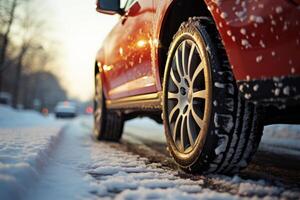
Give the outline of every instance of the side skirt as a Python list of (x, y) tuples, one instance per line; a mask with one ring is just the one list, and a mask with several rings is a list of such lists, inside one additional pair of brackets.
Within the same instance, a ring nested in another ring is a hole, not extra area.
[(131, 110), (143, 110), (156, 111), (160, 111), (162, 107), (161, 105), (162, 99), (162, 94), (163, 93), (159, 92), (158, 93), (154, 93), (142, 95), (133, 96), (119, 99), (115, 100), (106, 100), (106, 105), (108, 109), (112, 109)]

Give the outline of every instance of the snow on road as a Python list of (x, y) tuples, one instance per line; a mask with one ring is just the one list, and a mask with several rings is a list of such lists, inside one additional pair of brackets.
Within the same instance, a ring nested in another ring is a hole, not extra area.
[(291, 154), (300, 157), (300, 126), (298, 125), (273, 125), (269, 126), (264, 127), (264, 134), (262, 138), (262, 142), (260, 147), (264, 149), (268, 149), (271, 152), (273, 147), (277, 147), (277, 152), (279, 148), (281, 152), (282, 153), (287, 154)]
[(12, 108), (4, 106), (0, 106), (0, 139), (1, 137), (0, 146), (0, 199), (17, 199), (23, 196), (26, 192), (26, 191), (34, 181), (37, 181), (40, 173), (47, 163), (47, 157), (55, 146), (57, 142), (60, 131), (62, 127), (62, 123), (54, 123), (53, 119), (46, 118), (35, 112), (31, 111), (22, 112), (13, 110)]
[[(264, 180), (249, 180), (243, 179), (238, 176), (230, 177), (226, 176), (214, 175), (208, 176), (209, 182), (206, 177), (194, 179), (188, 178), (182, 178), (177, 171), (164, 168), (160, 163), (152, 162), (147, 158), (135, 153), (126, 151), (123, 143), (112, 143), (96, 142), (92, 137), (92, 124), (90, 118), (80, 118), (71, 123), (64, 132), (59, 146), (53, 154), (57, 155), (50, 159), (52, 163), (40, 178), (41, 180), (37, 186), (32, 190), (27, 198), (32, 200), (45, 199), (116, 199), (124, 200), (139, 199), (248, 199), (273, 198), (290, 199), (297, 199), (300, 194), (298, 191), (288, 190), (283, 187)], [(130, 130), (130, 127), (124, 130), (126, 131)], [(129, 126), (135, 123), (131, 122)], [(210, 184), (209, 188), (206, 184)]]
[(57, 155), (50, 158), (49, 166), (44, 172), (36, 186), (30, 190), (26, 199), (30, 200), (49, 199), (110, 199), (112, 198), (119, 199), (206, 199), (210, 198), (217, 199), (229, 199), (238, 198), (226, 193), (219, 193), (207, 189), (203, 189), (199, 184), (203, 184), (203, 181), (194, 181), (187, 179), (182, 179), (175, 175), (177, 172), (163, 170), (158, 163), (149, 163), (146, 158), (124, 151), (118, 148), (122, 144), (117, 144), (97, 142), (92, 139), (90, 126), (89, 128), (79, 118), (65, 128), (61, 141), (53, 154)]
[[(111, 145), (103, 143), (92, 143), (92, 161), (91, 169), (87, 172), (92, 176), (89, 178), (95, 187), (94, 193), (99, 197), (105, 197), (110, 196), (119, 199), (131, 200), (132, 199), (221, 199), (263, 198), (267, 197), (272, 198), (298, 198), (300, 193), (286, 190), (283, 187), (275, 186), (263, 180), (253, 181), (255, 180), (245, 180), (237, 176), (232, 177), (216, 175), (212, 175), (208, 176), (211, 183), (208, 183), (215, 186), (219, 190), (208, 189), (206, 185), (208, 180), (204, 177), (193, 180), (189, 178), (181, 178), (177, 171), (165, 170), (160, 163), (150, 163), (147, 158), (119, 150), (118, 144)], [(227, 188), (222, 192), (218, 192), (223, 188)]]
[[(24, 199), (28, 200), (53, 199), (63, 200), (80, 199), (116, 199), (120, 200), (143, 199), (248, 199), (299, 199), (300, 195), (299, 190), (287, 189), (282, 183), (275, 183), (265, 180), (243, 179), (237, 175), (232, 177), (219, 175), (199, 176), (182, 176), (182, 172), (165, 167), (161, 162), (156, 162), (141, 154), (126, 149), (126, 141), (130, 135), (138, 135), (144, 139), (149, 139), (158, 142), (165, 141), (162, 135), (162, 126), (154, 123), (147, 119), (130, 121), (126, 126), (124, 142), (118, 143), (111, 143), (97, 142), (92, 136), (92, 117), (81, 117), (71, 121), (57, 121), (50, 118), (46, 119), (36, 113), (7, 113), (14, 117), (4, 123), (1, 123), (3, 107), (0, 107), (0, 138), (0, 199)], [(269, 128), (269, 133), (263, 141), (272, 142), (272, 138), (278, 139), (287, 135), (294, 131), (286, 130), (281, 126), (281, 134), (276, 131), (272, 132), (273, 128)], [(33, 124), (30, 119), (25, 123), (20, 121), (23, 117), (30, 115), (35, 120)], [(151, 149), (150, 150), (159, 157), (161, 153)], [(293, 133), (290, 137), (294, 139), (299, 137)], [(298, 148), (297, 142), (291, 149)], [(144, 151), (137, 147), (136, 151)], [(18, 124), (17, 129), (13, 124)], [(286, 141), (286, 146), (291, 142)], [(8, 112), (17, 112), (11, 110)]]

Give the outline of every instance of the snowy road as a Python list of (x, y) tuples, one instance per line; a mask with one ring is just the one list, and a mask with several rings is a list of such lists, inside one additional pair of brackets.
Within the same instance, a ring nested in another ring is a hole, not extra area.
[[(239, 175), (231, 177), (218, 175), (202, 176), (192, 176), (179, 171), (166, 151), (162, 127), (147, 119), (134, 120), (127, 123), (121, 143), (105, 143), (95, 141), (92, 136), (92, 117), (81, 117), (74, 120), (61, 120), (57, 121), (53, 119), (42, 125), (20, 126), (17, 132), (23, 136), (18, 138), (16, 134), (6, 134), (16, 128), (9, 127), (3, 128), (0, 122), (1, 143), (0, 150), (0, 199), (24, 199), (28, 200), (53, 199), (62, 199), (66, 200), (77, 199), (187, 199), (258, 199), (262, 198), (275, 199), (300, 199), (300, 166), (299, 127), (282, 127), (272, 127), (265, 130), (268, 135), (264, 138), (260, 149), (250, 167)], [(16, 144), (13, 139), (23, 140), (27, 144), (20, 142)], [(294, 133), (287, 138), (286, 132)], [(22, 138), (27, 134), (29, 138)], [(14, 149), (14, 153), (9, 152)]]
[[(267, 179), (275, 182), (280, 181), (287, 185), (295, 185), (300, 186), (300, 126), (290, 126), (286, 125), (284, 126), (274, 125), (265, 128), (264, 135), (258, 151), (250, 165), (247, 169), (243, 170), (239, 175), (246, 178), (259, 179)], [(164, 137), (159, 138), (163, 133), (163, 127), (160, 127), (153, 122), (145, 120), (136, 120), (128, 123), (126, 127), (123, 139), (123, 143), (126, 143), (127, 149), (140, 155), (148, 157), (148, 159), (155, 159), (152, 161), (161, 162), (168, 160), (168, 166), (172, 168), (177, 169), (176, 165), (174, 165), (172, 159), (169, 158), (169, 154), (166, 148)], [(138, 150), (138, 144), (142, 147), (145, 146), (152, 151), (153, 157), (151, 157), (150, 151), (146, 152), (145, 150), (141, 151)], [(146, 131), (153, 130), (153, 126), (158, 128), (154, 131), (157, 133), (148, 135)], [(162, 156), (158, 159), (156, 152), (160, 152)], [(147, 123), (149, 126), (144, 127)]]
[[(161, 134), (163, 128), (148, 120), (138, 120), (128, 123), (125, 129), (124, 138), (120, 144), (97, 142), (93, 139), (91, 118), (81, 118), (71, 122), (67, 125), (56, 149), (50, 159), (49, 165), (45, 170), (36, 186), (32, 188), (27, 199), (75, 199), (95, 199), (99, 198), (108, 199), (113, 198), (122, 199), (225, 199), (264, 197), (298, 199), (300, 195), (299, 184), (299, 158), (292, 155), (288, 157), (264, 149), (260, 150), (250, 168), (238, 176), (231, 177), (223, 176), (191, 176), (179, 171), (168, 155)], [(151, 128), (153, 132), (150, 138), (143, 134)], [(283, 163), (273, 160), (277, 156)], [(283, 182), (278, 182), (279, 178)], [(283, 164), (288, 162), (292, 164)], [(266, 161), (262, 160), (267, 157)]]

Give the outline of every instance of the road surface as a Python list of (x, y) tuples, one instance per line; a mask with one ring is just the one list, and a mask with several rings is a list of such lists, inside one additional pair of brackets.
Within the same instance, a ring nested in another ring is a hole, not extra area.
[[(0, 149), (0, 199), (28, 199), (32, 200), (45, 199), (62, 199), (66, 200), (77, 199), (241, 199), (300, 199), (300, 150), (298, 141), (293, 143), (285, 138), (281, 141), (273, 137), (264, 139), (251, 165), (238, 175), (233, 176), (215, 175), (190, 175), (179, 170), (170, 157), (165, 146), (162, 126), (148, 119), (133, 120), (126, 124), (123, 137), (120, 143), (113, 143), (99, 142), (94, 139), (92, 133), (92, 116), (85, 116), (70, 120), (58, 120), (52, 119), (50, 123), (46, 123), (41, 126), (33, 125), (24, 127), (22, 123), (18, 128), (18, 132), (13, 126), (3, 128), (0, 123), (1, 144)], [(23, 135), (32, 134), (26, 141), (34, 141), (29, 146), (28, 143), (11, 143), (10, 139), (15, 133), (21, 142)], [(275, 130), (270, 128), (265, 131), (272, 130), (270, 134), (280, 136), (284, 129)], [(31, 152), (18, 157), (16, 153), (22, 149), (26, 152)], [(9, 137), (4, 135), (10, 131)], [(47, 136), (48, 132), (54, 132)], [(47, 143), (47, 137), (51, 143)], [(39, 133), (34, 136), (33, 132)], [(42, 134), (41, 138), (35, 139)], [(296, 132), (300, 127), (296, 127)]]

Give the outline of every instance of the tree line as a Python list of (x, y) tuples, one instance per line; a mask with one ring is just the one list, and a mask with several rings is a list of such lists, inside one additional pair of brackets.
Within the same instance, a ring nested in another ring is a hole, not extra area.
[(65, 100), (67, 96), (66, 92), (60, 84), (56, 76), (46, 68), (51, 64), (55, 63), (55, 59), (57, 55), (55, 52), (55, 47), (49, 37), (49, 30), (47, 26), (47, 20), (39, 14), (39, 10), (36, 6), (34, 0), (1, 0), (0, 3), (0, 92), (4, 92), (9, 93), (12, 97), (12, 106), (16, 108), (21, 105), (25, 108), (30, 109), (40, 107), (45, 107), (51, 110), (55, 105), (57, 101)]

